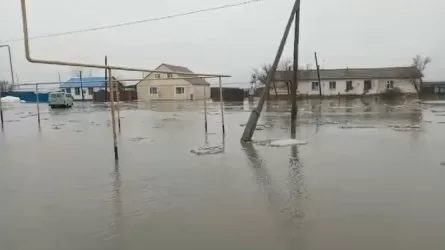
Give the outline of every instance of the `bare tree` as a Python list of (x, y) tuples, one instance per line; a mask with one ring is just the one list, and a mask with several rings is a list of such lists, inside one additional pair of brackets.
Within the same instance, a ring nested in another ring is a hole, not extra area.
[[(267, 78), (272, 66), (271, 64), (263, 64), (263, 66), (262, 67), (258, 69), (254, 69), (252, 74), (251, 81), (252, 82), (256, 82), (254, 83), (260, 85), (264, 86), (266, 84)], [(285, 78), (289, 74), (293, 71), (293, 61), (290, 59), (284, 59), (284, 60), (280, 62), (277, 68), (277, 73), (278, 71), (283, 73)], [(282, 88), (286, 87), (287, 89), (288, 94), (290, 94), (290, 86), (291, 82), (290, 81), (286, 81), (285, 80), (284, 85), (281, 85), (277, 86), (274, 81), (273, 83), (273, 87), (276, 95), (277, 95), (277, 87)], [(303, 70), (305, 68), (303, 67), (299, 67), (299, 69)], [(307, 69), (310, 66), (306, 65)]]
[(1, 92), (9, 92), (13, 91), (14, 86), (7, 81), (5, 80), (0, 80), (0, 86)]
[[(420, 94), (420, 89), (423, 83), (422, 76), (423, 78), (423, 73), (426, 68), (426, 66), (432, 62), (432, 60), (429, 56), (425, 57), (425, 58), (419, 55), (416, 55), (416, 56), (412, 58), (412, 66), (416, 68), (419, 71), (420, 75), (413, 75), (411, 81), (416, 90), (419, 96)], [(420, 82), (419, 83), (420, 86), (417, 85), (417, 80), (418, 78)]]

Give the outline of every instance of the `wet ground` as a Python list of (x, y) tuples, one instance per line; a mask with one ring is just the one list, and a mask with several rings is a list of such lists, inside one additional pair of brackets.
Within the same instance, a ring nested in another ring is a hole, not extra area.
[[(42, 122), (38, 129), (35, 104), (6, 105), (4, 130), (0, 135), (0, 249), (66, 250), (127, 249), (351, 249), (389, 250), (400, 249), (445, 249), (445, 166), (441, 165), (445, 158), (445, 106), (421, 104), (412, 99), (395, 102), (379, 102), (372, 100), (351, 100), (301, 101), (297, 138), (306, 141), (307, 145), (295, 147), (268, 147), (268, 139), (289, 138), (289, 107), (285, 102), (270, 103), (264, 109), (253, 144), (241, 145), (239, 140), (252, 107), (249, 103), (226, 104), (225, 120), (227, 133), (222, 147), (221, 121), (218, 103), (209, 104), (209, 135), (204, 136), (203, 103), (179, 103), (123, 104), (121, 108), (122, 130), (118, 137), (120, 164), (114, 164), (110, 113), (104, 105), (78, 104), (71, 109), (48, 110), (45, 104), (41, 106)], [(207, 144), (217, 149), (209, 154), (197, 155), (191, 152)]]

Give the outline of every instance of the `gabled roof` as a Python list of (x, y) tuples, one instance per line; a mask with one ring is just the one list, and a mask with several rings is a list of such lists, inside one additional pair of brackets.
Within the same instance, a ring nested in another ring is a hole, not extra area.
[[(101, 87), (101, 88), (105, 87), (105, 82), (106, 80), (104, 76), (99, 76), (101, 77), (82, 77), (82, 82), (79, 77), (74, 77), (65, 82), (64, 82), (60, 84), (60, 88), (72, 88), (81, 87), (88, 88)], [(121, 82), (118, 81), (119, 85), (123, 86)], [(112, 77), (113, 80), (118, 80), (114, 77)]]
[[(182, 73), (195, 73), (186, 67), (174, 65), (164, 63), (159, 66), (155, 69), (158, 69), (163, 66), (164, 66), (169, 69), (172, 73), (174, 73), (178, 75), (178, 77), (185, 78), (191, 78), (192, 76), (181, 74)], [(205, 79), (199, 78), (195, 78), (191, 79), (182, 79), (193, 85), (210, 85)], [(153, 73), (149, 73), (144, 79), (148, 78)]]
[[(417, 79), (423, 76), (417, 68), (413, 67), (392, 67), (388, 68), (356, 68), (334, 69), (320, 69), (320, 76), (321, 80), (339, 80), (348, 79), (352, 80), (367, 79), (408, 79), (415, 78)], [(318, 79), (316, 70), (299, 70), (299, 80), (312, 80), (317, 81)], [(275, 80), (292, 80), (292, 71), (277, 71), (275, 76)]]

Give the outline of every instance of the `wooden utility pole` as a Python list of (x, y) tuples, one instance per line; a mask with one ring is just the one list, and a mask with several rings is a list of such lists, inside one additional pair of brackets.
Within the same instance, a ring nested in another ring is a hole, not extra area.
[(294, 43), (293, 72), (293, 76), (291, 90), (291, 99), (292, 103), (291, 112), (291, 138), (295, 139), (296, 135), (296, 125), (298, 112), (297, 99), (298, 78), (299, 46), (299, 36), (300, 14), (300, 7), (299, 5), (297, 12), (296, 10), (295, 19), (295, 28)]
[(240, 141), (244, 142), (251, 141), (259, 118), (263, 107), (270, 90), (271, 84), (273, 82), (278, 64), (281, 58), (287, 38), (295, 16), (300, 4), (300, 0), (296, 0), (290, 15), (282, 38), (276, 55), (270, 71), (267, 77), (266, 83), (257, 106), (256, 108), (252, 110)]
[(317, 74), (319, 86), (319, 95), (321, 99), (322, 97), (322, 89), (321, 91), (322, 85), (320, 76), (319, 67), (317, 55), (317, 52), (314, 52), (315, 60), (316, 64)]
[(115, 118), (114, 96), (113, 89), (113, 85), (111, 81), (111, 69), (108, 69), (108, 73), (110, 77), (108, 79), (108, 84), (110, 87), (110, 93), (111, 91), (110, 100), (111, 119), (113, 138), (114, 156), (115, 160), (118, 160), (119, 159), (118, 152), (117, 142)]
[(82, 71), (79, 71), (80, 81), (81, 90), (82, 102), (84, 102), (84, 95), (83, 86), (82, 75)]
[[(108, 81), (107, 77), (108, 79), (107, 75), (108, 71), (109, 70), (105, 69), (105, 94), (104, 101), (107, 102), (108, 98), (108, 87), (107, 85)], [(107, 56), (105, 56), (105, 66), (107, 66)]]

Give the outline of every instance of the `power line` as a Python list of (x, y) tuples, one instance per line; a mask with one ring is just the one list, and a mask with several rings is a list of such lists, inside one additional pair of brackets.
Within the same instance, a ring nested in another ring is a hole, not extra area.
[[(265, 1), (263, 0), (250, 0), (242, 2), (233, 4), (229, 4), (208, 8), (202, 9), (181, 13), (164, 16), (160, 17), (156, 17), (147, 19), (128, 22), (117, 24), (83, 29), (51, 34), (35, 36), (30, 38), (28, 40), (45, 38), (62, 36), (75, 34), (80, 33), (96, 31), (120, 27), (127, 26), (149, 22), (181, 17), (200, 13), (219, 10), (229, 8), (246, 5), (258, 2)], [(25, 40), (22, 38), (17, 39), (13, 39), (2, 41), (0, 42), (4, 43), (8, 43), (21, 41)]]

